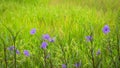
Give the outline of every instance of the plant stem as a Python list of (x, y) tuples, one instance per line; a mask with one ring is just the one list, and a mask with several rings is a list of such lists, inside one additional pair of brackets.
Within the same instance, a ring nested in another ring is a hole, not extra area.
[(93, 68), (95, 68), (95, 64), (94, 55), (94, 51), (93, 38), (93, 32), (91, 32), (91, 38), (92, 36), (91, 45), (91, 50), (92, 62)]
[(50, 68), (53, 68), (52, 60), (50, 58)]
[(4, 48), (4, 58), (5, 64), (5, 68), (7, 68), (7, 60), (6, 56), (7, 58), (6, 53), (6, 45), (3, 39), (0, 37), (1, 41), (3, 42)]
[(93, 68), (95, 68), (94, 56), (93, 52), (93, 48), (91, 48), (91, 52), (92, 60)]
[[(118, 58), (118, 67), (119, 65), (120, 59), (120, 55), (119, 50), (120, 52), (119, 45), (119, 40), (120, 42), (119, 37), (119, 32), (117, 32), (117, 48), (118, 56), (117, 54)], [(118, 28), (118, 27), (117, 26), (117, 28)]]
[(44, 50), (44, 68), (46, 68), (47, 61), (46, 60), (46, 50)]
[(15, 45), (16, 40), (17, 39), (13, 38), (13, 42), (14, 48), (14, 64), (15, 68), (16, 68), (16, 43)]
[(4, 54), (5, 60), (4, 58), (5, 62), (5, 68), (7, 68), (7, 64), (6, 53), (6, 46), (4, 44)]

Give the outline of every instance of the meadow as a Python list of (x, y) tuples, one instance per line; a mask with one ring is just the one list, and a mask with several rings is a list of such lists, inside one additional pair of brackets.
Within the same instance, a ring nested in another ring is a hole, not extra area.
[(0, 68), (120, 68), (120, 6), (120, 0), (0, 0)]

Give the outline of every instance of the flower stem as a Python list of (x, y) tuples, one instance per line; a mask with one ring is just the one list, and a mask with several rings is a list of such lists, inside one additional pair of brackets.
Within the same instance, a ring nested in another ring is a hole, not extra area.
[(16, 40), (17, 39), (13, 38), (13, 42), (14, 48), (14, 65), (15, 67), (13, 68), (16, 68), (16, 43), (15, 45)]
[(91, 45), (91, 52), (92, 62), (93, 68), (96, 68), (95, 65), (94, 53), (94, 49), (93, 38), (93, 33), (91, 31), (91, 38), (92, 36)]
[[(117, 53), (118, 61), (118, 65), (119, 67), (120, 57), (120, 51), (119, 47), (120, 43), (119, 45), (120, 42), (119, 37), (119, 32), (117, 32), (117, 37), (116, 35), (117, 39), (117, 49), (118, 55)], [(117, 26), (117, 28), (118, 28), (118, 27)]]
[(4, 44), (4, 54), (5, 60), (4, 58), (5, 62), (5, 68), (7, 68), (7, 64), (6, 53), (6, 46)]
[(93, 52), (94, 53), (93, 49), (92, 47), (91, 52), (92, 60), (93, 68), (95, 68), (95, 65), (94, 56)]
[(46, 60), (46, 50), (44, 50), (44, 68), (46, 68), (47, 61)]
[(4, 48), (4, 58), (5, 64), (5, 68), (7, 68), (7, 61), (6, 50), (6, 45), (3, 39), (0, 37), (1, 41), (3, 42)]

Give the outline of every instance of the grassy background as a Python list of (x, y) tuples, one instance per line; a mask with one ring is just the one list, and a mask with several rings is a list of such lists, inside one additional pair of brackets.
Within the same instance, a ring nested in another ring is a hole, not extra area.
[[(40, 47), (42, 41), (41, 39), (43, 34), (50, 34), (50, 36), (55, 37), (56, 37), (56, 39), (55, 43), (49, 43), (49, 45), (47, 49), (47, 52), (51, 54), (50, 59), (48, 59), (48, 68), (49, 68), (50, 64), (49, 60), (52, 60), (53, 68), (61, 68), (61, 65), (67, 63), (68, 67), (68, 68), (72, 68), (74, 67), (74, 63), (81, 61), (82, 61), (82, 66), (80, 67), (87, 68), (92, 68), (92, 64), (89, 56), (89, 51), (88, 46), (89, 48), (90, 43), (86, 42), (86, 41), (85, 37), (89, 35), (92, 31), (94, 35), (94, 38), (95, 52), (99, 49), (101, 49), (102, 57), (98, 56), (100, 57), (94, 56), (96, 57), (95, 61), (97, 65), (97, 59), (103, 58), (99, 66), (98, 67), (104, 66), (102, 67), (105, 68), (111, 68), (115, 67), (113, 61), (116, 61), (115, 57), (116, 53), (116, 47), (115, 47), (112, 48), (115, 54), (113, 59), (112, 61), (110, 56), (109, 58), (109, 52), (107, 52), (107, 43), (106, 39), (110, 36), (111, 45), (115, 45), (116, 46), (116, 36), (115, 30), (116, 24), (119, 20), (118, 17), (118, 13), (120, 4), (120, 0), (73, 0), (22, 0), (0, 0), (0, 34), (4, 39), (7, 46), (8, 47), (12, 45), (13, 45), (9, 31), (1, 24), (5, 24), (12, 32), (14, 35), (17, 31), (21, 30), (21, 31), (17, 39), (16, 45), (17, 49), (19, 49), (21, 54), (17, 56), (17, 67), (20, 68), (20, 67), (24, 68), (28, 67), (29, 68), (42, 68), (44, 63), (43, 56), (43, 51)], [(4, 62), (4, 54), (3, 45), (1, 41), (0, 43), (1, 46), (0, 51), (0, 67), (4, 68), (5, 63)], [(13, 56), (7, 49), (7, 55), (8, 65), (9, 67), (13, 68)], [(110, 27), (110, 32), (107, 36), (103, 34), (102, 29), (105, 24), (108, 24)], [(23, 50), (29, 50), (31, 55), (31, 56), (26, 58), (23, 54)], [(30, 35), (30, 30), (35, 27), (37, 31), (35, 35), (33, 36)], [(62, 46), (64, 50), (65, 54), (62, 53), (60, 46)]]

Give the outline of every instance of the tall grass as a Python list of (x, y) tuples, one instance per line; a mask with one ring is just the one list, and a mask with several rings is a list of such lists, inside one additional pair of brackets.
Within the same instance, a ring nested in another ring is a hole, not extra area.
[[(120, 43), (119, 36), (120, 33), (119, 28), (119, 20), (120, 16), (119, 7), (119, 0), (74, 0), (76, 1), (70, 0), (18, 0), (0, 0), (0, 36), (1, 40), (0, 42), (1, 46), (0, 51), (0, 67), (3, 68), (7, 67), (14, 68), (12, 67), (23, 68), (27, 68), (25, 67), (32, 68), (61, 68), (62, 64), (66, 64), (67, 68), (72, 68), (76, 67), (75, 64), (79, 62), (81, 63), (80, 67), (83, 68), (119, 68), (120, 66), (119, 61), (120, 57), (119, 52), (119, 48)], [(40, 48), (42, 41), (43, 43), (42, 36), (44, 34), (48, 34), (52, 37), (56, 38), (54, 43), (49, 42), (46, 51), (41, 48)], [(109, 25), (110, 29), (110, 33), (106, 36), (102, 31), (104, 25)], [(90, 33), (94, 40), (90, 43), (86, 41), (86, 36), (90, 35)], [(14, 50), (14, 54), (11, 53), (7, 48), (12, 45), (14, 45), (15, 49)], [(30, 35), (30, 30), (33, 28), (37, 29), (35, 35)], [(28, 50), (30, 52), (30, 56), (26, 57), (23, 52), (24, 50)], [(101, 52), (99, 56), (96, 55), (96, 52), (100, 49)], [(20, 50), (20, 55), (16, 54), (16, 49)], [(2, 25), (4, 23), (7, 28), (7, 29)], [(48, 56), (49, 54), (49, 58), (45, 58)]]

